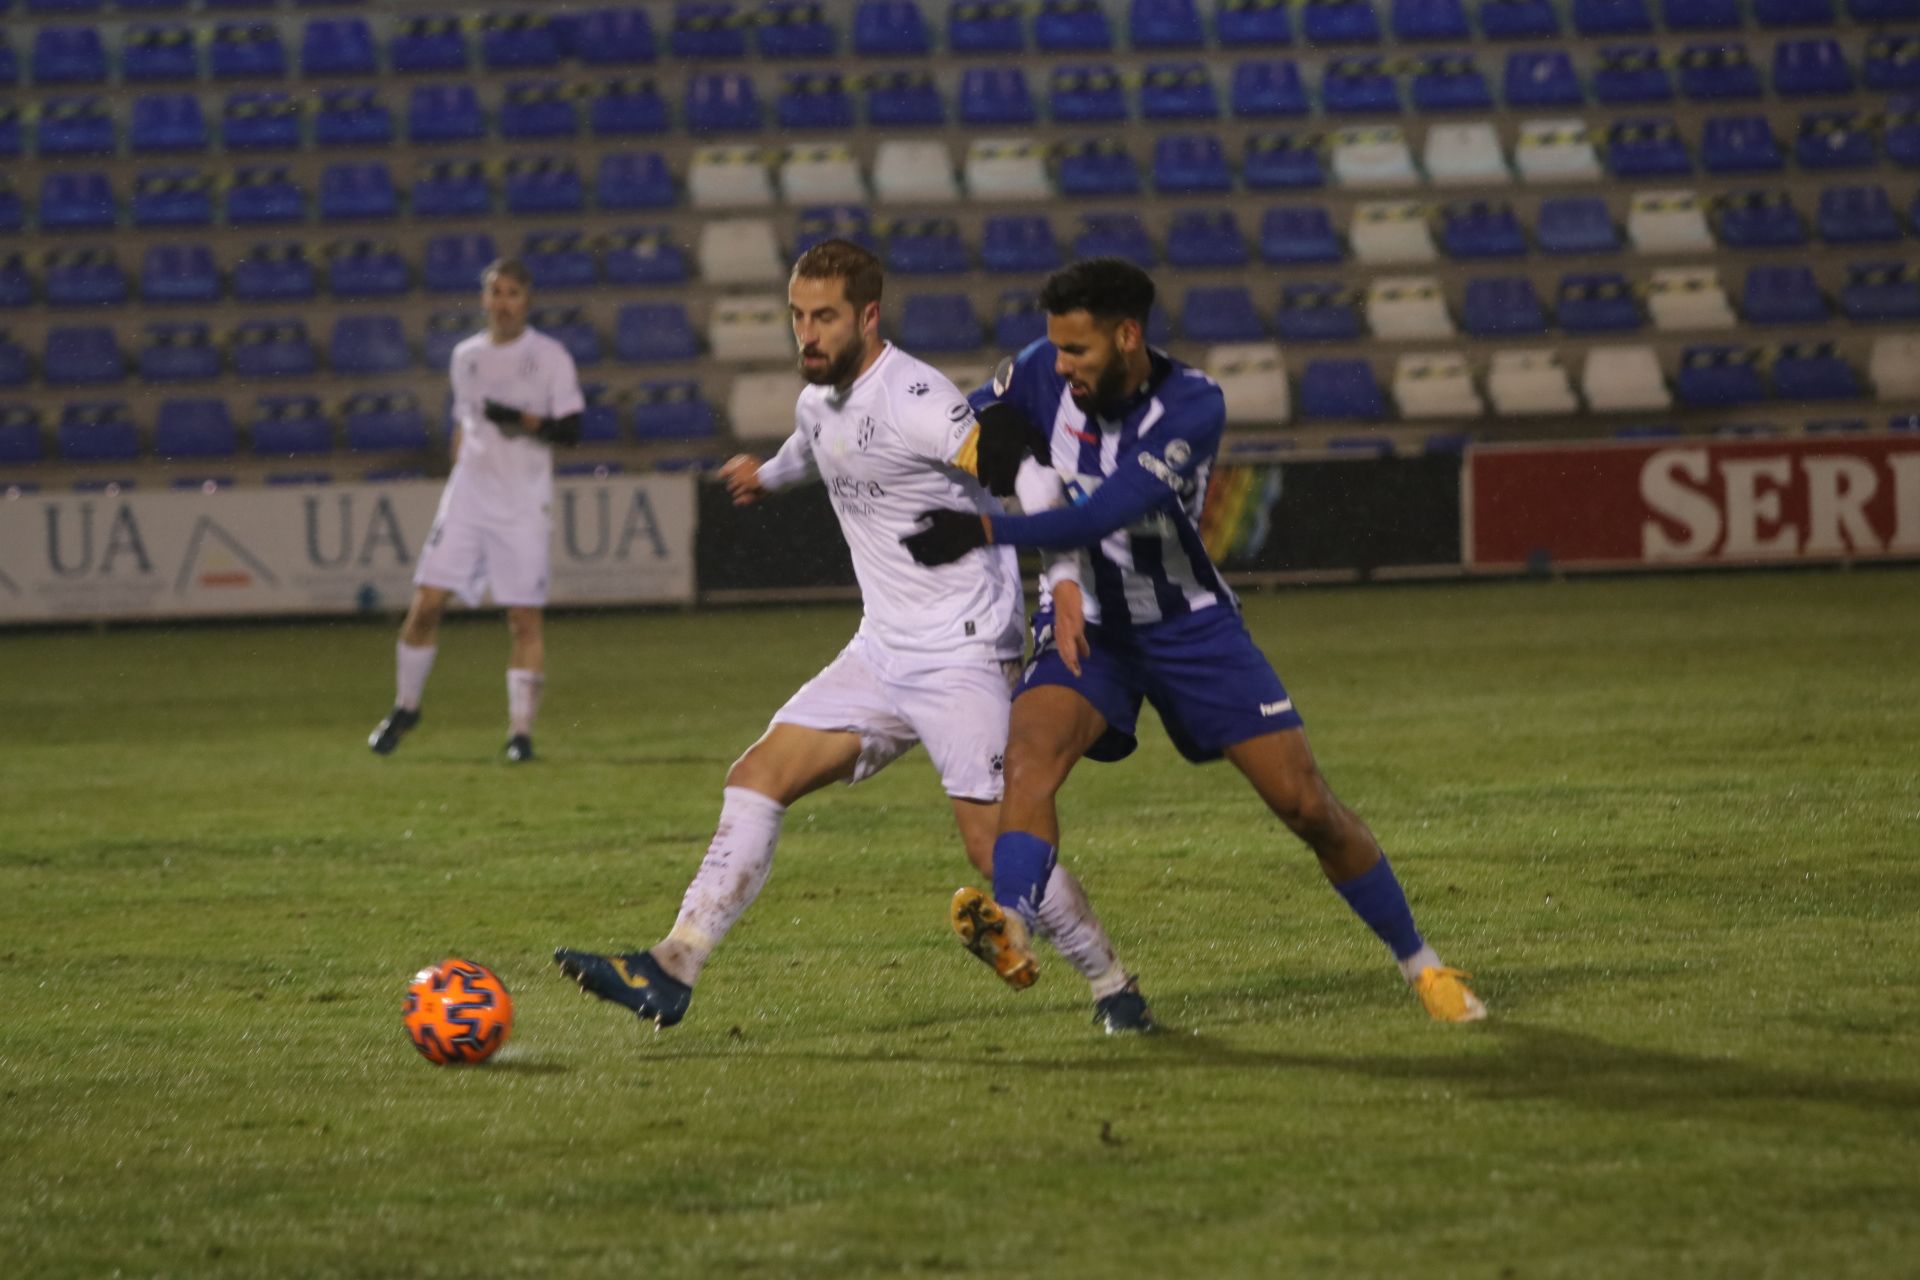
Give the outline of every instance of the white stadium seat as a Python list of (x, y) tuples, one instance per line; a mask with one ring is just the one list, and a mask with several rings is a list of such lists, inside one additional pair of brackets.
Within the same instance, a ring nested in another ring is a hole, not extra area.
[(1586, 124), (1578, 119), (1523, 120), (1514, 154), (1514, 164), (1524, 181), (1551, 183), (1573, 181), (1598, 181), (1602, 175), (1599, 159)]
[(1485, 405), (1475, 386), (1466, 355), (1458, 352), (1401, 355), (1397, 360), (1393, 382), (1393, 394), (1403, 418), (1461, 418), (1480, 417), (1485, 411)]
[(792, 368), (736, 373), (727, 397), (727, 411), (733, 436), (744, 441), (783, 441), (794, 432), (795, 424), (795, 404), (801, 385)]
[(945, 143), (935, 141), (912, 141), (895, 139), (881, 142), (878, 147), (872, 177), (876, 196), (880, 202), (919, 203), (951, 203), (960, 199), (951, 158)]
[(708, 325), (708, 344), (714, 357), (721, 360), (764, 362), (792, 359), (794, 352), (792, 332), (785, 302), (773, 298), (723, 298), (715, 303)]
[(1711, 252), (1715, 247), (1702, 203), (1695, 191), (1638, 191), (1632, 198), (1627, 226), (1630, 239), (1640, 252), (1653, 254), (1683, 252)]
[(1714, 267), (1683, 267), (1655, 270), (1649, 285), (1648, 310), (1656, 328), (1666, 330), (1733, 328), (1737, 320)]
[(1920, 334), (1880, 335), (1873, 340), (1869, 358), (1868, 372), (1878, 399), (1888, 401), (1920, 399)]
[(783, 261), (771, 220), (757, 218), (711, 220), (702, 224), (696, 254), (701, 275), (709, 284), (785, 284), (789, 266)]
[(1284, 357), (1277, 343), (1222, 344), (1209, 348), (1204, 359), (1204, 369), (1220, 387), (1225, 401), (1226, 421), (1228, 425), (1272, 426), (1286, 423), (1291, 415), (1290, 389)]
[(1578, 403), (1558, 354), (1552, 351), (1507, 350), (1494, 352), (1490, 364), (1487, 389), (1497, 414), (1504, 416), (1565, 415), (1577, 412)]
[(779, 184), (784, 200), (794, 204), (839, 204), (864, 205), (869, 199), (862, 173), (851, 149), (841, 144), (793, 147), (786, 152), (779, 170)]
[(1430, 181), (1438, 186), (1508, 184), (1513, 178), (1493, 125), (1485, 122), (1434, 125), (1429, 128), (1423, 151), (1423, 166)]
[(774, 202), (774, 192), (764, 153), (755, 146), (702, 147), (695, 151), (688, 172), (687, 188), (690, 203), (696, 208), (743, 208), (768, 206)]
[(1437, 258), (1437, 250), (1428, 220), (1427, 206), (1416, 202), (1362, 202), (1356, 205), (1348, 234), (1355, 258), (1368, 263), (1425, 262)]
[(1328, 138), (1333, 176), (1339, 185), (1351, 187), (1418, 186), (1421, 180), (1402, 129), (1392, 124), (1335, 130)]
[(1370, 328), (1376, 337), (1391, 340), (1442, 338), (1452, 336), (1455, 332), (1438, 279), (1433, 276), (1380, 277), (1370, 284), (1365, 302), (1365, 312)]
[(1033, 140), (1018, 138), (982, 138), (969, 143), (965, 165), (965, 185), (972, 198), (982, 200), (1044, 200), (1052, 197), (1053, 189), (1048, 176), (1046, 148)]
[(1587, 354), (1582, 376), (1582, 391), (1590, 408), (1597, 412), (1665, 410), (1673, 403), (1654, 349), (1646, 344), (1593, 347)]

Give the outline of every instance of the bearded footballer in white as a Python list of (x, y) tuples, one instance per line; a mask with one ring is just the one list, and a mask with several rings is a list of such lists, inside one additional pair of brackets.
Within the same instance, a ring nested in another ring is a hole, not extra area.
[[(917, 565), (900, 541), (929, 503), (999, 513), (1000, 505), (981, 484), (977, 424), (966, 398), (944, 375), (878, 337), (881, 267), (871, 253), (845, 241), (829, 240), (800, 256), (789, 284), (790, 313), (806, 387), (797, 399), (795, 432), (773, 458), (733, 457), (720, 472), (737, 505), (753, 504), (772, 492), (817, 479), (825, 485), (852, 558), (865, 609), (857, 633), (833, 662), (792, 696), (728, 774), (718, 827), (669, 935), (648, 951), (606, 955), (560, 949), (554, 958), (584, 989), (664, 1028), (681, 1020), (707, 957), (763, 888), (787, 807), (831, 783), (858, 783), (922, 743), (940, 775), (971, 862), (988, 875), (998, 816), (1012, 681), (1018, 672), (1023, 640), (1023, 600), (1014, 553), (987, 555), (932, 571)], [(1128, 978), (1076, 881), (1039, 931), (1090, 981), (1098, 1020), (1113, 1025), (1100, 1003), (1127, 990)], [(1032, 985), (1038, 968), (1027, 954), (1000, 975), (1016, 989)]]
[(532, 277), (521, 262), (502, 258), (483, 272), (481, 298), (489, 328), (460, 342), (451, 356), (455, 462), (415, 574), (415, 590), (396, 650), (396, 705), (368, 738), (372, 751), (385, 756), (419, 720), (421, 699), (437, 650), (437, 628), (452, 596), (473, 607), (488, 595), (505, 610), (512, 643), (507, 678), (510, 727), (505, 759), (516, 764), (533, 759), (531, 735), (544, 681), (543, 609), (548, 595), (553, 445), (577, 442), (584, 402), (572, 357), (558, 341), (528, 326)]

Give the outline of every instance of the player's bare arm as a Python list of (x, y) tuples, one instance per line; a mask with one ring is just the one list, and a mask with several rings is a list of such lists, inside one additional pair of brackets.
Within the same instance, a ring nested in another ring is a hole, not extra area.
[(750, 505), (764, 499), (768, 492), (759, 479), (761, 460), (750, 455), (740, 454), (728, 459), (720, 468), (719, 476), (726, 485), (730, 496), (735, 505), (741, 506)]

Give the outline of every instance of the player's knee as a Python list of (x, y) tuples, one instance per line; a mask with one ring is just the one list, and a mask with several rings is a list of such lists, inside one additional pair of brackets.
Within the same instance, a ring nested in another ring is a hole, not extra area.
[(1331, 830), (1336, 820), (1337, 803), (1316, 770), (1309, 770), (1291, 777), (1268, 797), (1269, 805), (1276, 816), (1294, 833), (1317, 847), (1319, 839)]
[(508, 624), (511, 635), (515, 640), (526, 642), (538, 639), (541, 634), (541, 615), (538, 610), (517, 608), (508, 610)]
[(1004, 783), (1008, 797), (1052, 796), (1060, 789), (1072, 762), (1032, 742), (1015, 739), (1009, 741), (1003, 764)]

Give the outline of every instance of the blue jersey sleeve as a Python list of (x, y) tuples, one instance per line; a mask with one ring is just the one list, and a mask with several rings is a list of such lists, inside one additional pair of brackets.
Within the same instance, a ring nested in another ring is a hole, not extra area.
[(1031, 344), (996, 370), (994, 377), (971, 393), (967, 399), (977, 413), (989, 404), (1003, 401), (1019, 408), (1042, 433), (1049, 429), (1054, 420), (1064, 383), (1053, 370), (1054, 348), (1043, 338)]

